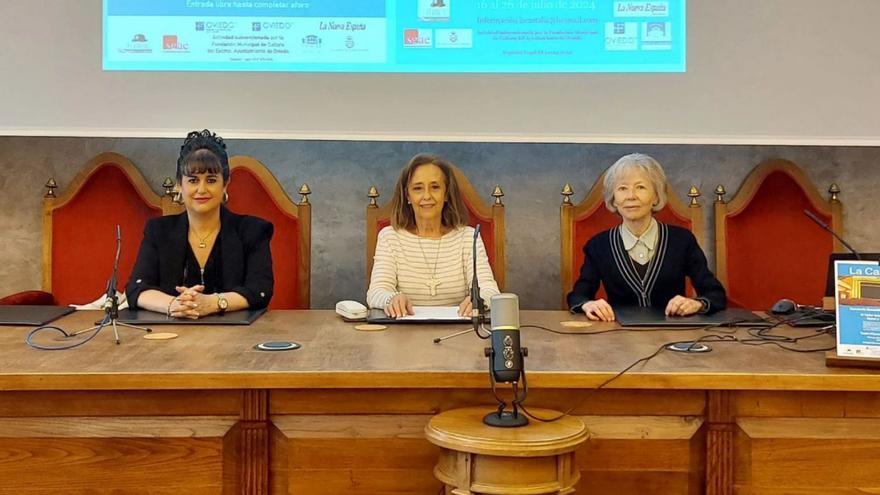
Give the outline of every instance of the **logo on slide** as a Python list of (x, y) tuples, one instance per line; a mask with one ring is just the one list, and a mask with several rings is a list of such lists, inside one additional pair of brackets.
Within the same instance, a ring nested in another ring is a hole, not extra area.
[(229, 32), (235, 29), (236, 25), (234, 22), (226, 21), (195, 21), (195, 31), (200, 32), (216, 33), (223, 32)]
[(614, 4), (614, 17), (668, 17), (669, 13), (668, 1), (616, 1)]
[(642, 40), (641, 49), (646, 50), (671, 50), (672, 44), (671, 23), (667, 22), (645, 22), (642, 26), (642, 30), (641, 34)]
[(428, 29), (415, 29), (409, 28), (404, 30), (404, 47), (411, 48), (430, 48), (432, 45), (432, 30)]
[(152, 53), (152, 49), (149, 47), (148, 40), (145, 34), (141, 33), (138, 33), (133, 35), (129, 43), (123, 48), (118, 49), (120, 53), (142, 53), (147, 54)]
[(637, 23), (633, 22), (608, 22), (605, 26), (605, 49), (611, 51), (617, 51), (638, 50)]
[(312, 34), (313, 35), (308, 35), (302, 38), (301, 42), (304, 47), (316, 48), (320, 48), (322, 44), (322, 40), (319, 36)]
[(280, 30), (289, 31), (293, 27), (293, 23), (289, 22), (279, 22), (281, 21), (270, 22), (252, 22), (252, 31), (256, 32), (265, 31), (276, 30)]
[(189, 52), (189, 44), (180, 42), (177, 35), (164, 35), (162, 47), (163, 47), (163, 51), (168, 52), (186, 53)]
[(420, 20), (431, 22), (444, 22), (449, 20), (451, 15), (450, 6), (451, 0), (418, 0), (418, 16)]
[(471, 29), (436, 29), (436, 40), (435, 44), (436, 48), (473, 48), (473, 35)]

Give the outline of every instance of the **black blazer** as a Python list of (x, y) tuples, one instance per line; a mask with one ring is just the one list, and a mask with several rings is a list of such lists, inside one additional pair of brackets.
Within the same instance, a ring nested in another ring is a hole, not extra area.
[[(237, 292), (248, 301), (250, 309), (266, 308), (272, 298), (274, 281), (270, 248), (270, 241), (273, 234), (273, 224), (260, 218), (233, 213), (221, 206), (221, 227), (218, 238), (222, 255), (222, 292)], [(165, 216), (149, 220), (145, 226), (143, 238), (134, 267), (126, 287), (127, 300), (131, 307), (137, 307), (138, 297), (142, 291), (154, 289), (172, 295), (177, 295), (175, 287), (181, 283), (187, 247), (189, 226), (187, 213)]]
[(605, 287), (609, 305), (652, 307), (664, 310), (671, 297), (685, 294), (685, 277), (690, 279), (699, 299), (707, 304), (706, 312), (713, 312), (726, 308), (726, 291), (708, 267), (705, 255), (691, 232), (687, 229), (658, 222), (658, 237), (657, 246), (644, 278), (640, 277), (624, 247), (619, 226), (596, 235), (587, 242), (583, 249), (585, 255), (579, 278), (566, 298), (571, 312), (581, 311), (581, 306), (586, 302), (594, 299), (601, 283)]

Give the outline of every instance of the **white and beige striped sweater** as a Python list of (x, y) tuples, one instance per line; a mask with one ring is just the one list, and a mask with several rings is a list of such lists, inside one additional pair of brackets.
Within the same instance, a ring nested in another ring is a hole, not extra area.
[[(474, 228), (468, 226), (453, 230), (438, 239), (421, 238), (414, 234), (388, 226), (381, 230), (378, 237), (370, 285), (367, 294), (367, 304), (373, 308), (382, 308), (396, 292), (406, 294), (415, 306), (458, 306), (469, 293), (472, 277), (472, 247)], [(488, 303), (490, 297), (500, 292), (490, 267), (483, 242), (481, 237), (477, 243), (477, 268), (481, 297)], [(430, 283), (432, 272), (437, 278), (436, 295), (431, 295)]]

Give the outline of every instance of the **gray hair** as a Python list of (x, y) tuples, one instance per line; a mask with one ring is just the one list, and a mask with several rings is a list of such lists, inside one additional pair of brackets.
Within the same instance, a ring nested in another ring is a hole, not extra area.
[(648, 176), (656, 194), (658, 201), (651, 209), (655, 212), (662, 210), (667, 202), (667, 194), (666, 189), (667, 179), (664, 171), (660, 164), (651, 156), (639, 153), (624, 155), (605, 172), (603, 184), (603, 195), (606, 208), (612, 212), (617, 213), (617, 209), (613, 204), (614, 190), (621, 177), (628, 171), (635, 169), (645, 172)]

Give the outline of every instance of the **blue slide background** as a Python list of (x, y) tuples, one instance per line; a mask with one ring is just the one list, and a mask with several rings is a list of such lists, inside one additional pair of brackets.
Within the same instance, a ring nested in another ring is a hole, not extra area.
[(536, 72), (684, 72), (686, 67), (686, 0), (314, 0), (284, 1), (182, 0), (104, 0), (104, 32), (103, 65), (105, 70), (303, 71), (315, 72)]

